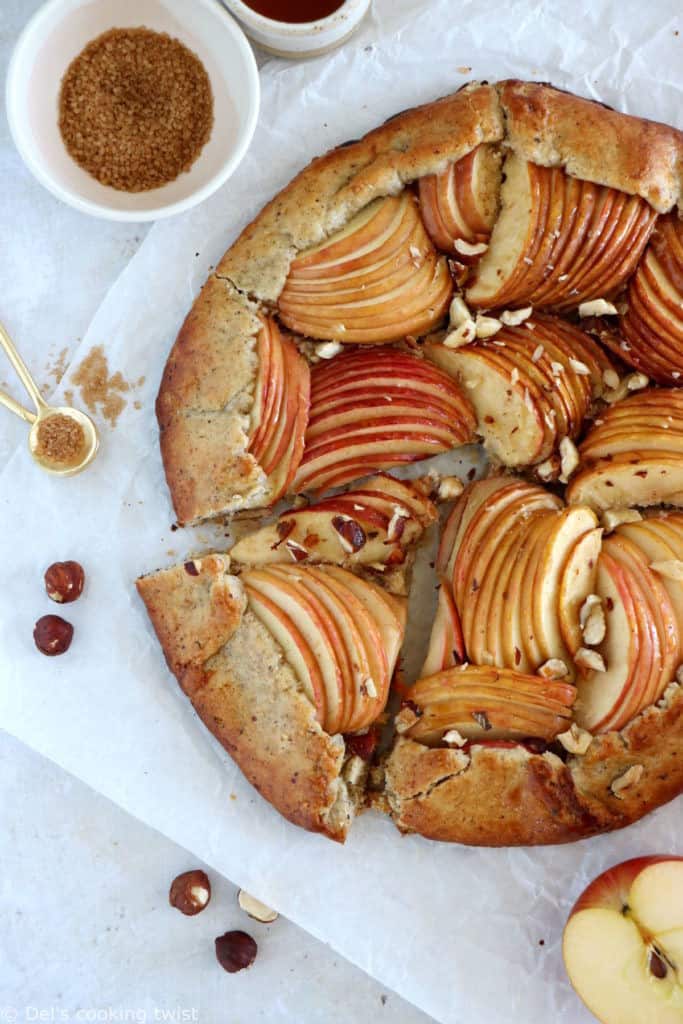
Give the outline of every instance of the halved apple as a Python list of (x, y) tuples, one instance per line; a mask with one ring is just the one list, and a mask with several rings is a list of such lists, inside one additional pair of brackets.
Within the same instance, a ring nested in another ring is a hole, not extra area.
[(405, 628), (405, 600), (388, 595), (378, 587), (342, 569), (273, 565), (243, 573), (242, 578), (251, 609), (277, 641), (304, 688), (315, 705), (320, 723), (329, 733), (351, 733), (370, 726), (384, 708)]
[(421, 670), (421, 676), (431, 675), (461, 663), (465, 658), (465, 648), (461, 624), (448, 581), (442, 580), (439, 590), (436, 614), (431, 631), (427, 656)]
[(452, 730), (466, 740), (511, 740), (537, 738), (550, 741), (569, 726), (572, 715), (571, 708), (575, 698), (575, 688), (569, 684), (509, 670), (484, 666), (462, 665), (419, 680), (408, 692), (408, 699), (418, 710), (419, 718), (406, 734), (409, 738), (429, 746), (440, 746)]
[(315, 366), (312, 371), (311, 406), (304, 454), (293, 485), (295, 491), (327, 489), (366, 475), (376, 469), (384, 469), (422, 459), (470, 442), (474, 434), (475, 418), (471, 405), (455, 381), (425, 360), (395, 349), (362, 350), (356, 349)]
[(567, 492), (567, 500), (572, 503), (582, 503), (601, 509), (634, 505), (683, 504), (683, 392), (678, 389), (657, 389), (637, 393), (602, 412), (580, 446), (582, 465), (570, 482)]
[(461, 382), (473, 404), (478, 417), (478, 431), (484, 439), (484, 445), (497, 460), (510, 467), (531, 465), (545, 460), (556, 450), (562, 437), (576, 438), (594, 399), (602, 395), (604, 372), (613, 366), (598, 345), (585, 333), (555, 317), (537, 315), (518, 327), (503, 327), (492, 339), (479, 341), (455, 350), (434, 342), (425, 343), (425, 355)]
[(310, 399), (310, 371), (307, 363), (290, 339), (283, 337), (274, 320), (267, 318), (257, 338), (258, 371), (251, 417), (249, 450), (268, 477), (266, 500), (273, 504), (289, 489), (303, 454)]
[(393, 565), (403, 563), (407, 550), (419, 539), (425, 528), (437, 518), (436, 508), (418, 487), (385, 474), (381, 474), (368, 480), (362, 487), (301, 508), (292, 508), (282, 513), (276, 521), (242, 538), (230, 551), (233, 562), (252, 565), (286, 562)]
[(300, 254), (293, 260), (278, 305), (279, 318), (290, 328), (311, 338), (335, 340), (351, 344), (380, 344), (401, 339), (408, 334), (420, 335), (434, 328), (444, 317), (452, 297), (453, 285), (446, 259), (438, 255), (423, 225), (415, 197), (405, 190), (400, 196), (374, 200), (341, 230), (319, 245)]
[(537, 167), (513, 153), (506, 158), (501, 196), (501, 212), (492, 231), (489, 248), (477, 267), (467, 293), (468, 304), (478, 308), (490, 308), (520, 304), (560, 310), (569, 309), (591, 299), (611, 297), (631, 275), (647, 243), (658, 214), (642, 199), (587, 182), (578, 183), (561, 170)]
[(421, 214), (428, 233), (438, 249), (451, 255), (455, 252), (462, 263), (474, 262), (479, 256), (467, 254), (467, 246), (456, 247), (459, 241), (475, 246), (487, 242), (497, 213), (501, 175), (501, 158), (499, 148), (483, 143), (457, 162), (451, 163), (440, 173), (419, 178), (419, 197)]
[(578, 995), (603, 1024), (679, 1024), (683, 1016), (683, 858), (671, 856), (650, 856), (627, 861), (608, 870), (591, 883), (573, 907), (563, 934), (563, 957), (570, 980)]
[(621, 350), (625, 361), (652, 377), (660, 384), (675, 384), (683, 373), (683, 223), (675, 212), (659, 219), (648, 246), (629, 284), (627, 311), (621, 318), (620, 325), (626, 344)]

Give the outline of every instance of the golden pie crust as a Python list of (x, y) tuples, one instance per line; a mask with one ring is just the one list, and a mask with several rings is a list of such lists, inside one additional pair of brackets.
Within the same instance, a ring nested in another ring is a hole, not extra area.
[[(367, 798), (364, 785), (346, 780), (344, 742), (324, 732), (276, 642), (248, 609), (242, 586), (221, 555), (203, 557), (196, 572), (179, 566), (143, 577), (137, 583), (168, 663), (203, 722), (237, 762), (250, 782), (291, 822), (343, 841), (354, 814), (368, 803), (389, 813), (400, 830), (439, 840), (494, 846), (568, 842), (627, 825), (683, 791), (683, 692), (674, 682), (657, 704), (643, 711), (621, 731), (595, 736), (585, 754), (561, 759), (551, 752), (537, 753), (523, 744), (434, 749), (398, 735), (384, 763), (384, 784)], [(683, 133), (666, 125), (625, 115), (548, 85), (510, 80), (495, 84), (471, 83), (450, 96), (397, 115), (377, 129), (314, 160), (266, 206), (229, 249), (207, 281), (180, 330), (165, 369), (157, 401), (163, 461), (176, 516), (184, 524), (269, 504), (265, 474), (247, 448), (258, 366), (256, 343), (263, 316), (275, 308), (295, 256), (327, 239), (374, 199), (395, 195), (425, 175), (435, 175), (485, 143), (495, 143), (542, 167), (563, 168), (570, 176), (643, 198), (660, 215), (680, 207), (683, 188)], [(637, 778), (624, 789), (612, 785), (635, 765)]]

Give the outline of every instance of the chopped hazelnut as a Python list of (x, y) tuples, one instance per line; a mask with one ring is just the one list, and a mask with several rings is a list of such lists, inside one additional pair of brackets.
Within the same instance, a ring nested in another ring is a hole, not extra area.
[(238, 903), (241, 909), (253, 919), (261, 923), (269, 924), (274, 922), (279, 916), (278, 912), (274, 910), (252, 896), (244, 890), (240, 889), (238, 895)]
[(500, 317), (501, 322), (506, 326), (518, 326), (529, 318), (532, 314), (533, 310), (533, 306), (529, 306), (515, 310), (505, 310), (501, 312)]
[(444, 347), (452, 349), (458, 348), (468, 344), (474, 341), (477, 335), (475, 323), (470, 317), (464, 321), (454, 330), (447, 334), (443, 341)]
[(578, 313), (580, 318), (595, 316), (617, 315), (617, 309), (613, 304), (601, 298), (581, 303), (578, 308)]
[(439, 500), (444, 501), (448, 501), (456, 499), (463, 493), (464, 485), (462, 481), (457, 476), (446, 476), (440, 481), (437, 494)]
[(613, 795), (619, 799), (623, 799), (621, 793), (632, 786), (638, 784), (644, 772), (644, 767), (640, 764), (635, 764), (630, 767), (623, 773), (612, 781), (610, 788)]
[(460, 327), (462, 324), (471, 319), (470, 312), (462, 296), (457, 293), (451, 303), (449, 311), (449, 317), (450, 325), (454, 328)]
[(609, 368), (603, 372), (603, 382), (606, 388), (613, 390), (619, 387), (620, 379), (617, 373), (614, 369)]
[(583, 362), (570, 356), (569, 360), (569, 364), (576, 374), (580, 376), (590, 376), (591, 372), (588, 366)]
[(342, 351), (344, 346), (339, 341), (325, 341), (314, 346), (314, 354), (319, 358), (325, 360), (331, 359), (337, 355)]
[(567, 483), (569, 478), (579, 465), (580, 460), (578, 450), (572, 440), (568, 437), (563, 437), (559, 446), (561, 461), (561, 474), (559, 478), (561, 483)]
[(568, 674), (568, 668), (563, 660), (556, 658), (551, 658), (538, 668), (538, 674), (543, 677), (551, 680), (565, 678)]
[(640, 390), (648, 386), (649, 382), (649, 378), (643, 373), (634, 373), (627, 376), (626, 381), (628, 391)]
[(574, 656), (574, 661), (578, 668), (585, 672), (589, 671), (606, 672), (606, 666), (603, 657), (597, 651), (584, 647), (580, 647)]
[(487, 251), (488, 247), (487, 243), (471, 243), (459, 238), (454, 240), (454, 248), (460, 255), (467, 256), (476, 256), (481, 255)]
[(591, 733), (580, 727), (574, 722), (568, 730), (560, 734), (558, 734), (556, 738), (569, 753), (580, 755), (585, 754), (589, 747), (593, 738)]
[[(590, 646), (595, 646), (603, 641), (606, 631), (606, 623), (604, 611), (600, 599), (595, 595), (589, 595), (580, 611), (580, 621), (584, 643)], [(590, 600), (597, 597), (597, 601)]]
[(503, 325), (499, 319), (492, 317), (479, 314), (476, 316), (475, 325), (476, 337), (480, 339), (486, 339), (493, 336), (500, 331)]
[(353, 554), (360, 550), (366, 544), (366, 535), (363, 529), (358, 522), (350, 517), (341, 515), (333, 516), (332, 525), (339, 537), (339, 542), (346, 553)]

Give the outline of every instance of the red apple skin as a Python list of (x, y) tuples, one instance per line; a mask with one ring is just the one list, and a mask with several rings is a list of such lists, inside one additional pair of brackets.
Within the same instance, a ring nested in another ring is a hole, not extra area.
[(593, 908), (609, 909), (620, 912), (628, 905), (628, 899), (631, 887), (638, 875), (646, 868), (656, 863), (683, 860), (683, 857), (663, 854), (646, 856), (631, 859), (614, 866), (601, 874), (590, 884), (578, 898), (569, 915), (569, 919), (580, 911)]

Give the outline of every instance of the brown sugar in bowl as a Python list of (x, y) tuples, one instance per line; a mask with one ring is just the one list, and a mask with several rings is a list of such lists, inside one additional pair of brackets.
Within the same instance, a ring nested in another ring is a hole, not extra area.
[[(190, 19), (186, 0), (137, 0), (134, 17), (124, 18), (119, 0), (96, 0), (84, 6), (64, 0), (48, 0), (28, 23), (16, 45), (9, 65), (7, 81), (7, 110), (11, 133), (22, 157), (37, 179), (61, 200), (91, 215), (132, 222), (157, 219), (187, 210), (209, 196), (226, 181), (244, 157), (256, 125), (260, 94), (258, 74), (253, 53), (240, 28), (221, 5), (211, 0), (193, 0)], [(194, 163), (171, 182), (132, 193), (104, 184), (77, 164), (66, 148), (59, 127), (58, 104), (61, 81), (71, 62), (94, 39), (113, 28), (142, 27), (177, 39), (200, 60), (209, 78), (213, 99), (213, 116), (221, 130), (213, 131)]]

